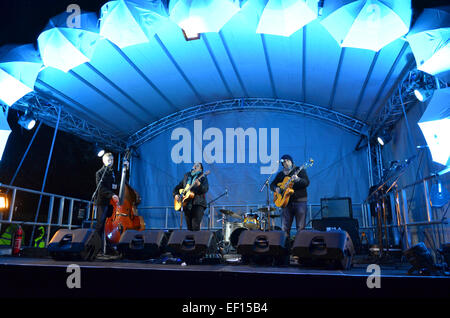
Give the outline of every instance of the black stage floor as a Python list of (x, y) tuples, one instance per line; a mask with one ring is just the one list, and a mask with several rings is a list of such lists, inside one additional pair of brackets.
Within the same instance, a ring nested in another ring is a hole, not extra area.
[[(224, 298), (233, 300), (256, 299), (388, 299), (427, 299), (448, 300), (450, 296), (450, 281), (448, 276), (439, 275), (433, 276), (407, 275), (409, 264), (391, 265), (381, 265), (380, 288), (368, 288), (367, 281), (372, 272), (367, 272), (367, 264), (354, 264), (352, 269), (348, 271), (304, 268), (293, 262), (288, 266), (243, 265), (238, 263), (202, 264), (193, 265), (163, 264), (153, 261), (109, 260), (96, 260), (91, 262), (75, 261), (59, 261), (48, 258), (36, 258), (0, 256), (0, 298), (7, 298), (117, 298), (151, 298), (155, 299), (174, 298), (200, 298), (205, 299)], [(75, 282), (73, 273), (68, 267), (71, 263), (78, 265), (80, 270), (79, 288), (68, 288), (67, 281)]]

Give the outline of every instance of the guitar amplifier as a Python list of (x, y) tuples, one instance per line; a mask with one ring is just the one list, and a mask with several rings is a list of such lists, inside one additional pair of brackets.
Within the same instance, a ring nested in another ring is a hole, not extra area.
[(340, 197), (336, 198), (321, 198), (321, 202), (322, 218), (335, 217), (340, 217), (353, 218), (352, 206), (352, 202), (350, 197)]

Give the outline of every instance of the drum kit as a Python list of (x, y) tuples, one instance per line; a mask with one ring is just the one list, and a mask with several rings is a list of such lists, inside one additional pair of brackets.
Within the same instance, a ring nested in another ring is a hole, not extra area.
[[(276, 211), (276, 209), (272, 207), (266, 207), (257, 209), (258, 212), (251, 211), (242, 215), (226, 209), (221, 209), (218, 211), (224, 215), (224, 218), (222, 219), (223, 225), (223, 243), (229, 247), (231, 246), (235, 248), (237, 246), (240, 234), (244, 231), (249, 230), (261, 230), (266, 231), (271, 230), (276, 228), (269, 224), (271, 219), (276, 218), (281, 216), (269, 213)], [(231, 218), (237, 219), (240, 221), (234, 222), (228, 221), (228, 217)]]

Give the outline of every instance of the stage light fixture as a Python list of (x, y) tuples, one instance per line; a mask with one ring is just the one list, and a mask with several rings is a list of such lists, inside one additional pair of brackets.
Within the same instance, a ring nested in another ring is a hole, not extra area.
[(414, 93), (417, 99), (422, 102), (426, 101), (432, 94), (433, 91), (431, 89), (421, 88), (416, 88), (415, 90), (414, 88)]
[(408, 271), (408, 274), (413, 274), (416, 270), (421, 275), (428, 275), (434, 272), (436, 268), (432, 255), (423, 242), (420, 242), (409, 249), (403, 252), (404, 255), (412, 266)]
[(95, 149), (95, 153), (96, 153), (98, 157), (102, 157), (105, 153), (106, 152), (105, 149), (97, 145), (96, 145)]
[(29, 130), (33, 129), (36, 123), (36, 121), (30, 113), (26, 112), (25, 114), (19, 117), (18, 124), (24, 128), (28, 130)]
[(0, 211), (5, 211), (9, 209), (9, 202), (8, 197), (6, 193), (0, 193)]
[(382, 146), (386, 145), (388, 143), (392, 140), (392, 137), (390, 133), (386, 131), (383, 131), (377, 138), (378, 143)]

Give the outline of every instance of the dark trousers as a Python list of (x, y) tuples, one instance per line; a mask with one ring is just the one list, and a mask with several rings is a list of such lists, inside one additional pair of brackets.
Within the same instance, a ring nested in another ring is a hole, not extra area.
[(105, 222), (107, 218), (112, 216), (113, 211), (113, 207), (110, 205), (98, 205), (97, 208), (97, 221), (95, 229), (97, 233), (100, 237), (102, 241), (102, 248), (103, 250), (104, 242), (104, 234)]
[(307, 204), (306, 202), (290, 202), (286, 207), (282, 209), (282, 230), (290, 237), (290, 232), (294, 217), (295, 217), (296, 221), (296, 228), (297, 232), (304, 229), (306, 216)]
[(192, 205), (194, 206), (184, 208), (184, 212), (186, 220), (186, 222), (188, 230), (193, 231), (199, 231), (200, 229), (201, 222), (204, 214), (205, 207), (198, 205)]

